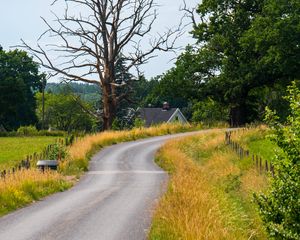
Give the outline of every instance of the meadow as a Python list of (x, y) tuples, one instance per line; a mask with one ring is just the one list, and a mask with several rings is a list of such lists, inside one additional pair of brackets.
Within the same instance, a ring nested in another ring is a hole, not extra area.
[(13, 167), (14, 165), (18, 163), (22, 160), (26, 159), (26, 155), (32, 154), (36, 152), (37, 153), (41, 152), (47, 146), (54, 143), (58, 137), (42, 136), (37, 136), (35, 137), (0, 137), (0, 170)]
[[(177, 140), (172, 140), (166, 143), (157, 154), (156, 159), (157, 163), (171, 175), (167, 193), (162, 198), (156, 210), (149, 238), (153, 240), (168, 240), (183, 239), (187, 240), (204, 239), (266, 239), (266, 233), (259, 215), (257, 207), (253, 200), (253, 193), (265, 192), (269, 184), (268, 177), (265, 173), (261, 174), (254, 167), (249, 158), (241, 159), (225, 144), (223, 130), (215, 130), (208, 134), (202, 134)], [(258, 152), (251, 146), (260, 146), (255, 142), (265, 141), (269, 148), (263, 152), (273, 151), (274, 145), (265, 138), (268, 133), (267, 128), (264, 133), (260, 128), (244, 132), (239, 132), (236, 139), (243, 139), (243, 146), (257, 154), (261, 154), (260, 147)], [(273, 156), (265, 155), (270, 158)]]

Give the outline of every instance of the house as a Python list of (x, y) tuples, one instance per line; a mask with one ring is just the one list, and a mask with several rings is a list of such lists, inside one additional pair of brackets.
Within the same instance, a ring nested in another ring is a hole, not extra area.
[(156, 124), (173, 122), (178, 121), (182, 123), (188, 123), (188, 122), (183, 114), (180, 110), (179, 108), (170, 108), (169, 104), (165, 101), (162, 108), (140, 108), (139, 111), (140, 118), (144, 121), (145, 121), (145, 126), (148, 127), (152, 125), (156, 125)]

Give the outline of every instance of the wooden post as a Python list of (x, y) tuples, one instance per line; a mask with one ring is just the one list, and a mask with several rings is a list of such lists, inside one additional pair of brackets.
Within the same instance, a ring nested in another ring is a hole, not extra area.
[(259, 167), (258, 164), (259, 166), (258, 160), (258, 156), (256, 154), (256, 168), (258, 172)]
[(269, 171), (268, 162), (266, 159), (265, 164), (265, 169), (267, 173)]
[(260, 156), (260, 173), (262, 173), (262, 158)]
[(273, 178), (274, 176), (274, 167), (272, 163), (270, 163), (270, 168)]

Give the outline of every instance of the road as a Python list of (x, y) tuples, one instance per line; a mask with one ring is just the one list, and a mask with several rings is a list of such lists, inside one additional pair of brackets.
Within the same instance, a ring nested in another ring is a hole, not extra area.
[(91, 159), (89, 172), (84, 176), (76, 186), (66, 192), (58, 193), (8, 215), (0, 218), (0, 240), (7, 240), (128, 240), (137, 240), (146, 239), (151, 223), (152, 211), (159, 198), (166, 189), (167, 174), (160, 169), (153, 161), (155, 153), (164, 142), (171, 138), (188, 135), (194, 133), (187, 133), (152, 138), (115, 145), (105, 148)]

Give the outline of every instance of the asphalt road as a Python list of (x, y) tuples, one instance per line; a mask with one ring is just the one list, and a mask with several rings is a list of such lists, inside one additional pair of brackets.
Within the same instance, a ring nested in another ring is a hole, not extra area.
[(90, 163), (90, 170), (75, 187), (65, 192), (55, 194), (31, 205), (6, 216), (0, 218), (0, 240), (7, 240), (128, 240), (137, 240), (146, 239), (148, 231), (150, 227), (153, 208), (166, 187), (167, 174), (153, 163), (155, 153), (160, 146), (168, 139), (178, 136), (183, 136), (188, 134), (177, 134), (177, 135), (158, 137), (115, 145), (104, 149), (93, 157)]

